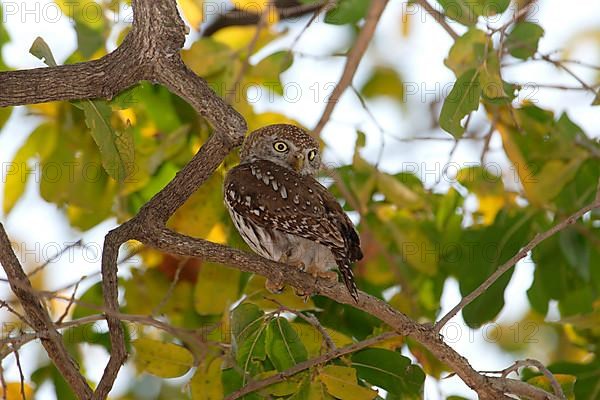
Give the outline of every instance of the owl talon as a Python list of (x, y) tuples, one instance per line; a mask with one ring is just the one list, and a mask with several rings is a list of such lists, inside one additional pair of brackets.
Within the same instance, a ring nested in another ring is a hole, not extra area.
[(309, 292), (309, 293), (304, 292), (302, 289), (294, 288), (294, 292), (297, 296), (302, 298), (305, 303), (309, 300), (308, 299), (312, 296), (312, 293)]
[(270, 293), (275, 294), (281, 294), (283, 291), (285, 285), (279, 282), (274, 281), (270, 280), (267, 279), (266, 284), (265, 282), (265, 287)]

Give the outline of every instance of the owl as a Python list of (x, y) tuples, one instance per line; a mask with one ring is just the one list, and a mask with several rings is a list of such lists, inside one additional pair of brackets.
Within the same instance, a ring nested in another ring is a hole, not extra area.
[[(362, 258), (359, 237), (353, 224), (331, 193), (315, 179), (321, 163), (318, 142), (300, 127), (284, 124), (275, 124), (258, 129), (247, 136), (240, 152), (240, 164), (228, 172), (224, 184), (224, 200), (234, 224), (242, 237), (252, 250), (265, 258), (297, 267), (317, 278), (337, 280), (337, 273), (331, 269), (337, 267), (352, 297), (358, 302), (358, 292), (350, 264)], [(273, 292), (281, 291), (282, 287), (267, 281), (267, 289)]]

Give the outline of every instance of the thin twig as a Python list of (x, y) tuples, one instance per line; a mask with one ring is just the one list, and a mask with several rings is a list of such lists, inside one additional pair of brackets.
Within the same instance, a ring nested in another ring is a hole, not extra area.
[(189, 260), (189, 257), (183, 257), (179, 262), (172, 281), (171, 282), (167, 291), (161, 300), (153, 310), (151, 315), (155, 316), (159, 314), (162, 309), (166, 304), (172, 296), (173, 292), (174, 292), (175, 288), (179, 281), (181, 272), (184, 267)]
[(514, 13), (510, 20), (498, 28), (494, 28), (488, 27), (492, 34), (498, 32), (504, 33), (508, 27), (517, 22), (529, 12), (531, 7), (537, 2), (531, 1), (523, 7)]
[(2, 365), (2, 360), (0, 360), (0, 383), (2, 390), (2, 400), (7, 400), (7, 386), (4, 375), (4, 369)]
[(18, 350), (14, 349), (13, 348), (13, 352), (15, 359), (16, 365), (19, 372), (20, 380), (20, 391), (22, 399), (23, 400), (27, 400), (26, 396), (25, 391), (24, 383), (25, 379), (22, 368), (20, 360), (20, 358)]
[(495, 118), (494, 118), (487, 133), (485, 134), (484, 139), (485, 137), (484, 143), (480, 157), (480, 163), (483, 167), (485, 164), (485, 158), (489, 149), (490, 144), (492, 136), (496, 129), (496, 124), (497, 122)]
[(56, 254), (51, 257), (47, 260), (41, 265), (32, 270), (27, 276), (30, 278), (42, 270), (46, 267), (52, 262), (60, 257), (66, 252), (73, 248), (82, 246), (84, 240), (80, 239), (79, 240), (75, 242), (70, 244)]
[(276, 383), (280, 382), (300, 372), (320, 364), (323, 364), (340, 357), (360, 350), (399, 335), (394, 332), (386, 332), (377, 336), (352, 344), (348, 346), (331, 351), (320, 356), (297, 364), (290, 368), (277, 374), (271, 376), (265, 379), (253, 382), (230, 394), (224, 400), (234, 400)]
[(576, 74), (568, 67), (564, 65), (561, 61), (553, 60), (549, 55), (543, 54), (538, 55), (542, 60), (546, 61), (563, 70), (564, 71), (580, 83), (583, 88), (597, 96), (598, 94), (596, 90)]
[(527, 359), (523, 360), (519, 360), (509, 367), (501, 371), (500, 372), (502, 377), (505, 378), (511, 373), (514, 372), (518, 373), (519, 368), (528, 367), (532, 366), (538, 369), (550, 382), (554, 391), (555, 395), (562, 399), (566, 399), (565, 395), (560, 384), (550, 370), (539, 361), (534, 359)]
[(593, 209), (600, 207), (600, 199), (596, 198), (592, 203), (575, 212), (564, 220), (543, 233), (537, 235), (515, 255), (508, 260), (493, 273), (478, 287), (466, 296), (434, 325), (435, 333), (439, 333), (443, 326), (460, 311), (483, 293), (503, 275), (507, 271), (514, 266), (517, 262), (526, 257), (528, 253), (544, 240), (563, 230), (570, 225), (574, 223), (581, 217)]
[(30, 326), (37, 332), (44, 332), (48, 334), (42, 339), (42, 343), (48, 355), (79, 398), (92, 398), (92, 391), (86, 380), (81, 374), (77, 365), (66, 349), (61, 337), (31, 285), (30, 281), (24, 271), (12, 248), (11, 243), (2, 224), (0, 224), (0, 260), (7, 276), (12, 290), (21, 303)]
[(284, 305), (280, 302), (273, 298), (265, 297), (265, 299), (274, 303), (278, 305), (279, 310), (289, 312), (293, 314), (302, 319), (315, 328), (322, 336), (328, 350), (334, 350), (337, 348), (331, 337), (324, 327), (322, 326), (320, 322), (313, 314), (309, 313), (305, 314), (297, 310), (292, 309)]
[(23, 322), (29, 325), (29, 323), (24, 315), (23, 315), (18, 312), (8, 304), (9, 303), (3, 300), (0, 300), (0, 308), (5, 308)]
[(365, 23), (357, 38), (356, 42), (349, 54), (341, 77), (328, 100), (324, 111), (319, 121), (311, 133), (318, 137), (329, 120), (334, 109), (345, 91), (352, 82), (353, 78), (378, 24), (380, 18), (389, 0), (372, 0), (368, 13), (365, 19)]
[(73, 303), (74, 302), (76, 293), (78, 289), (79, 285), (86, 277), (82, 276), (78, 282), (76, 283), (69, 301), (63, 313), (59, 318), (56, 323), (56, 324), (60, 324), (68, 314)]
[(415, 3), (419, 4), (422, 8), (430, 14), (451, 37), (454, 40), (458, 39), (459, 37), (458, 33), (455, 32), (446, 20), (446, 16), (442, 13), (437, 10), (430, 5), (427, 0), (416, 0)]
[(383, 156), (383, 152), (385, 145), (385, 136), (386, 132), (382, 126), (376, 118), (368, 106), (366, 101), (360, 93), (354, 86), (355, 85), (350, 85), (351, 88), (361, 104), (362, 107), (372, 121), (380, 132), (381, 141), (380, 146), (375, 164), (375, 168), (378, 168), (379, 165)]
[(237, 74), (233, 82), (232, 87), (227, 93), (225, 97), (226, 102), (231, 104), (233, 100), (237, 101), (238, 87), (250, 66), (250, 58), (256, 47), (262, 31), (267, 24), (270, 7), (269, 3), (264, 9), (256, 26), (255, 32), (252, 38), (246, 48), (247, 53)]

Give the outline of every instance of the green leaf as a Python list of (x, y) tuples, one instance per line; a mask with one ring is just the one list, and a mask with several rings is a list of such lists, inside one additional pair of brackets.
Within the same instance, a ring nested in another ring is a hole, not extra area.
[(352, 366), (358, 371), (358, 376), (373, 385), (380, 387), (393, 394), (398, 395), (417, 394), (421, 393), (425, 379), (425, 375), (421, 368), (412, 364), (409, 358), (403, 356), (397, 352), (378, 348), (370, 348), (358, 352), (352, 355)]
[(361, 386), (357, 383), (356, 370), (353, 368), (334, 365), (325, 365), (318, 374), (319, 378), (327, 388), (328, 393), (339, 399), (350, 400), (369, 400), (373, 399), (377, 396), (377, 392), (371, 389)]
[(201, 315), (211, 315), (223, 313), (238, 297), (240, 271), (236, 269), (228, 268), (225, 265), (203, 262), (200, 268), (194, 291), (194, 306), (196, 311)]
[(450, 49), (448, 56), (444, 61), (445, 65), (453, 71), (457, 77), (472, 69), (478, 69), (483, 62), (484, 56), (485, 45), (492, 46), (489, 38), (484, 31), (474, 28), (470, 28), (466, 33), (457, 39)]
[(444, 13), (447, 17), (465, 25), (474, 25), (477, 21), (478, 14), (473, 6), (474, 3), (467, 0), (437, 0), (444, 9)]
[(41, 37), (37, 37), (34, 41), (29, 51), (33, 55), (48, 65), (48, 66), (53, 67), (58, 66), (49, 47), (45, 41)]
[[(245, 383), (238, 369), (234, 368), (227, 368), (222, 371), (222, 383), (223, 387), (224, 395), (227, 396), (243, 387)], [(241, 398), (244, 400), (262, 400), (265, 398), (256, 393), (251, 393)]]
[(574, 387), (574, 394), (576, 399), (589, 399), (596, 398), (592, 395), (597, 395), (598, 380), (598, 376), (600, 376), (600, 360), (597, 356), (593, 361), (585, 363), (557, 362), (548, 367), (553, 374), (559, 374), (572, 375), (576, 377), (576, 381)]
[(483, 96), (489, 99), (495, 99), (506, 98), (508, 97), (505, 91), (505, 85), (501, 78), (500, 71), (500, 63), (496, 51), (492, 48), (488, 48), (488, 54), (480, 70), (480, 74), (479, 78)]
[(232, 313), (231, 326), (233, 337), (234, 350), (237, 363), (244, 373), (242, 380), (244, 385), (247, 379), (246, 374), (254, 375), (260, 371), (260, 361), (264, 361), (267, 355), (265, 349), (267, 324), (264, 317), (264, 313), (259, 310), (257, 306), (247, 303), (243, 303), (234, 309)]
[(544, 29), (537, 24), (527, 21), (517, 23), (508, 35), (506, 39), (505, 46), (509, 53), (514, 57), (521, 59), (527, 59), (532, 56), (537, 52), (538, 44), (540, 39), (544, 34)]
[(292, 65), (293, 61), (293, 54), (287, 51), (279, 51), (264, 58), (251, 68), (246, 77), (247, 80), (258, 84), (266, 85), (280, 95), (283, 95), (283, 88), (281, 84), (281, 80), (280, 75)]
[(585, 236), (574, 228), (569, 228), (559, 232), (559, 241), (560, 247), (567, 261), (573, 269), (574, 268), (582, 279), (587, 282), (590, 278), (590, 246)]
[[(102, 282), (98, 282), (91, 286), (84, 294), (79, 297), (79, 302), (74, 305), (73, 314), (73, 319), (78, 319), (89, 315), (98, 314), (99, 312), (98, 308), (102, 308), (104, 301), (102, 287)], [(85, 306), (84, 304), (88, 304), (90, 305), (97, 306), (97, 308), (90, 308)]]
[(510, 4), (510, 0), (479, 0), (475, 1), (469, 0), (438, 0), (444, 9), (444, 14), (450, 18), (465, 25), (472, 25), (476, 24), (479, 16), (492, 16), (504, 12)]
[(270, 360), (278, 371), (283, 371), (307, 359), (307, 351), (299, 337), (287, 320), (281, 317), (278, 317), (271, 320), (267, 328), (266, 335), (266, 351)]
[[(473, 291), (501, 265), (520, 250), (531, 237), (531, 217), (524, 212), (501, 210), (495, 218), (493, 225), (482, 227), (473, 227), (465, 231), (461, 239), (463, 257), (458, 257), (456, 261), (458, 269), (458, 278), (461, 294), (464, 296)], [(504, 305), (504, 291), (515, 269), (512, 268), (503, 275), (487, 290), (470, 304), (463, 309), (463, 318), (469, 327), (478, 327), (496, 317)]]
[(461, 124), (462, 119), (471, 112), (477, 110), (481, 93), (481, 86), (478, 79), (479, 73), (476, 69), (472, 69), (460, 76), (445, 100), (440, 115), (440, 126), (456, 138), (460, 138), (464, 134), (465, 128)]
[(372, 0), (341, 0), (336, 3), (336, 7), (327, 12), (324, 21), (329, 24), (340, 25), (359, 22), (363, 18), (364, 18)]
[[(10, 117), (12, 113), (13, 109), (13, 107), (0, 107), (0, 130), (1, 132), (3, 127)], [(0, 70), (1, 68), (1, 59), (0, 61)]]
[(386, 96), (396, 100), (399, 102), (404, 103), (405, 99), (404, 85), (401, 77), (395, 69), (387, 67), (378, 66), (374, 70), (361, 90), (362, 95), (367, 98), (374, 98), (380, 96)]
[(423, 201), (421, 197), (407, 186), (399, 179), (391, 175), (384, 173), (377, 173), (377, 185), (378, 191), (384, 195), (388, 202), (395, 204), (399, 207), (419, 208), (423, 205)]
[(592, 106), (596, 106), (600, 105), (600, 93), (599, 91), (595, 98), (592, 104)]
[(17, 152), (12, 162), (5, 168), (6, 174), (2, 178), (4, 182), (3, 213), (8, 214), (23, 194), (31, 172), (28, 163), (35, 155), (39, 155), (43, 161), (54, 148), (56, 144), (56, 131), (51, 124), (46, 123), (39, 126), (30, 134), (25, 143)]
[(103, 167), (110, 177), (119, 182), (123, 182), (132, 171), (134, 164), (134, 146), (132, 132), (128, 129), (123, 130), (122, 132), (116, 131), (112, 128), (110, 121), (112, 110), (106, 101), (98, 100), (85, 100), (75, 105), (84, 111), (86, 124), (90, 130), (92, 136), (97, 145), (100, 152)]
[(89, 25), (78, 20), (75, 20), (75, 28), (77, 35), (78, 49), (83, 57), (87, 59), (91, 58), (94, 54), (104, 46), (105, 40), (103, 33), (104, 29), (102, 26), (94, 28), (89, 26)]
[[(575, 400), (574, 390), (575, 384), (577, 378), (572, 375), (558, 374), (554, 374), (554, 377), (561, 387), (565, 396), (569, 400)], [(555, 393), (551, 382), (545, 375), (539, 375), (541, 376), (534, 377), (527, 380), (527, 384), (528, 383), (541, 389), (549, 393)]]
[(164, 378), (174, 378), (184, 375), (193, 365), (193, 356), (186, 348), (170, 343), (166, 343), (146, 338), (141, 338), (132, 342), (135, 349), (135, 360), (136, 368), (140, 371), (146, 372)]

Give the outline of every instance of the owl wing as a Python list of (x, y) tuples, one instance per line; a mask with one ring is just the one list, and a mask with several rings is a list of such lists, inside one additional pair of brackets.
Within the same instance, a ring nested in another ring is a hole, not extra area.
[(312, 241), (320, 243), (330, 248), (339, 263), (347, 264), (362, 258), (359, 237), (352, 223), (332, 194), (312, 177), (300, 175), (291, 170), (265, 160), (260, 160), (250, 163), (241, 164), (230, 171), (226, 178), (224, 187), (226, 203), (237, 213), (243, 215), (257, 225), (299, 236)]

